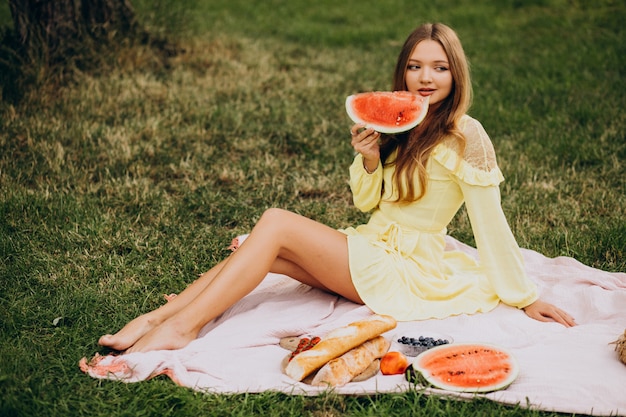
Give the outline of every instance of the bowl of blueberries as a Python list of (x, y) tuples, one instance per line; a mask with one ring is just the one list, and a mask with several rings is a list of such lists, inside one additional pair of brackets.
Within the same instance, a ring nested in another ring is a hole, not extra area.
[(425, 351), (434, 347), (452, 343), (453, 341), (452, 337), (448, 335), (435, 333), (429, 333), (422, 335), (416, 336), (396, 335), (394, 342), (398, 345), (398, 350), (407, 356), (416, 356)]

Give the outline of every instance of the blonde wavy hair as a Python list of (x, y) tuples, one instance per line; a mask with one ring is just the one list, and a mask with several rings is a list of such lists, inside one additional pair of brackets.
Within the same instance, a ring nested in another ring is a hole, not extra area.
[[(451, 136), (457, 139), (459, 148), (463, 153), (466, 139), (458, 127), (459, 120), (470, 108), (472, 93), (469, 65), (460, 41), (454, 30), (441, 23), (427, 23), (416, 28), (407, 38), (398, 57), (393, 79), (393, 91), (407, 90), (405, 78), (409, 59), (417, 44), (424, 40), (433, 40), (441, 45), (447, 56), (453, 81), (451, 93), (443, 100), (430, 108), (425, 120), (411, 131), (396, 135), (382, 135), (381, 140), (381, 159), (386, 166), (395, 165), (396, 169), (393, 178), (393, 184), (398, 190), (398, 201), (410, 202), (419, 200), (426, 192), (427, 180), (426, 164), (433, 149), (445, 139)], [(419, 186), (416, 190), (413, 179), (416, 169), (419, 175)], [(390, 156), (397, 149), (395, 160), (390, 160)]]

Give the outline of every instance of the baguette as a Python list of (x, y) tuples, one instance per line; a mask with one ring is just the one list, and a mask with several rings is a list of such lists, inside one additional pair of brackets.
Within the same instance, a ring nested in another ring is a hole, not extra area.
[(378, 336), (352, 349), (341, 356), (330, 361), (321, 368), (312, 380), (311, 385), (318, 386), (328, 385), (332, 387), (341, 386), (346, 384), (370, 366), (373, 361), (383, 356), (389, 349), (391, 343), (382, 336)]
[(368, 318), (331, 331), (314, 347), (295, 356), (285, 368), (285, 373), (295, 380), (300, 381), (313, 372), (320, 368), (328, 362), (342, 355), (355, 347), (396, 327), (396, 320), (390, 316), (382, 315), (374, 315)]

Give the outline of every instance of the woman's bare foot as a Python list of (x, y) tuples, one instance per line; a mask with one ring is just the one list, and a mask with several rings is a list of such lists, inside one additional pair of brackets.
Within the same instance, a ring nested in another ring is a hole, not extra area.
[(160, 324), (161, 324), (162, 320), (157, 318), (155, 312), (151, 312), (140, 316), (134, 319), (127, 324), (119, 331), (115, 335), (108, 334), (101, 336), (97, 344), (119, 351), (123, 351), (131, 347), (144, 336)]
[(173, 350), (183, 348), (193, 340), (197, 338), (199, 330), (194, 329), (190, 329), (183, 323), (179, 322), (174, 318), (165, 321), (146, 333), (129, 348), (128, 348), (125, 353), (144, 352), (159, 350)]

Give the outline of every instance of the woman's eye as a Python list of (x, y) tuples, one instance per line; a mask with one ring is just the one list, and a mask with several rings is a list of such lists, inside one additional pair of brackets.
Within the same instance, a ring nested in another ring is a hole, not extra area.
[(406, 68), (409, 70), (416, 70), (420, 69), (420, 66), (416, 65), (410, 65)]
[(435, 70), (442, 72), (446, 71), (449, 69), (446, 67), (440, 66), (435, 68), (437, 69)]

